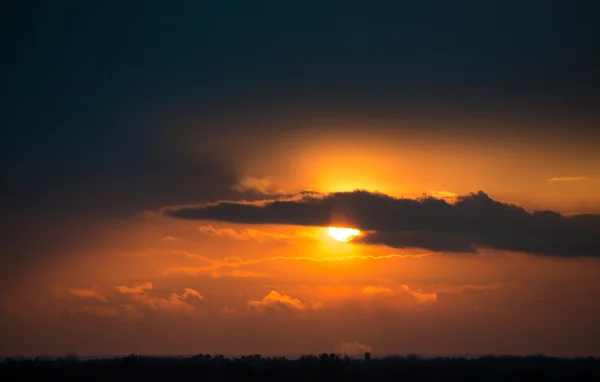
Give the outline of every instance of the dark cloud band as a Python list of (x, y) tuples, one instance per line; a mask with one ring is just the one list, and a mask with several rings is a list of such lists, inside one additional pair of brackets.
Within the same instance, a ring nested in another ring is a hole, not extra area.
[(482, 191), (458, 197), (455, 203), (431, 197), (417, 199), (395, 198), (387, 195), (357, 190), (353, 192), (333, 193), (325, 195), (302, 194), (297, 197), (256, 203), (226, 202), (169, 209), (165, 211), (168, 216), (182, 219), (222, 221), (252, 224), (279, 224), (313, 226), (344, 225), (356, 227), (367, 232), (358, 240), (368, 244), (380, 244), (398, 248), (417, 247), (439, 251), (464, 252), (474, 252), (478, 247), (564, 257), (589, 256), (600, 256), (600, 215), (565, 216), (551, 211), (541, 211), (529, 212), (519, 206), (495, 201)]

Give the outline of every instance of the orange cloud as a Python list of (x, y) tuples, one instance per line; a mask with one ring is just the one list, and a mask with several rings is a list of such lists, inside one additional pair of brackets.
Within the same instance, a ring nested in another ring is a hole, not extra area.
[(107, 300), (106, 296), (102, 293), (100, 291), (98, 288), (91, 289), (75, 288), (71, 288), (67, 291), (72, 295), (83, 298), (89, 298), (98, 300), (102, 302), (106, 302)]
[(152, 311), (166, 310), (167, 311), (182, 310), (186, 310), (190, 311), (195, 309), (193, 306), (183, 300), (180, 296), (176, 294), (172, 294), (168, 297), (154, 297), (144, 294), (140, 294), (134, 296), (133, 301), (137, 302)]
[(368, 285), (370, 286), (366, 286), (363, 290), (363, 293), (371, 295), (380, 294), (393, 294), (393, 293), (389, 288), (383, 287), (379, 287)]
[(228, 277), (251, 278), (251, 277), (264, 278), (268, 278), (273, 277), (266, 273), (260, 272), (240, 270), (234, 269), (236, 270), (221, 272), (215, 272), (211, 273), (211, 277), (215, 278)]
[(184, 274), (192, 276), (207, 275), (216, 278), (227, 276), (230, 277), (269, 277), (268, 274), (247, 270), (230, 269), (257, 263), (258, 261), (254, 260), (246, 261), (238, 257), (233, 256), (224, 258), (223, 260), (214, 260), (201, 256), (195, 255), (185, 251), (168, 251), (167, 254), (179, 254), (200, 260), (206, 263), (206, 265), (197, 266), (171, 267), (164, 270), (164, 274)]
[(142, 307), (152, 311), (157, 311), (161, 310), (170, 311), (192, 311), (196, 309), (190, 302), (190, 298), (201, 301), (205, 298), (196, 290), (189, 288), (185, 288), (182, 294), (173, 293), (166, 297), (151, 296), (148, 292), (153, 290), (153, 284), (149, 282), (146, 283), (137, 285), (132, 287), (122, 286), (117, 287), (120, 293), (131, 296), (131, 301), (126, 306), (130, 305), (128, 310), (136, 314), (139, 313), (132, 308), (132, 302), (138, 307)]
[(412, 289), (405, 285), (376, 286), (370, 285), (364, 286), (349, 284), (338, 284), (334, 285), (305, 285), (301, 286), (303, 295), (315, 296), (315, 298), (326, 302), (328, 307), (336, 306), (349, 301), (358, 302), (362, 302), (370, 304), (374, 303), (388, 308), (399, 309), (405, 309), (415, 303), (421, 305), (426, 305), (436, 303), (438, 299), (437, 293), (431, 292), (425, 292), (419, 289)]
[(151, 282), (147, 282), (147, 283), (136, 285), (132, 287), (122, 286), (117, 286), (117, 288), (121, 293), (126, 294), (139, 294), (153, 289), (153, 285)]
[(341, 284), (337, 285), (308, 285), (304, 286), (304, 294), (315, 296), (319, 299), (326, 301), (329, 307), (337, 305), (349, 301), (375, 303), (394, 309), (405, 309), (414, 302), (420, 305), (426, 305), (436, 303), (438, 298), (437, 293), (426, 293), (419, 289), (415, 290), (410, 289), (407, 285), (385, 286), (369, 285), (363, 286), (348, 284)]
[(213, 260), (204, 256), (199, 255), (191, 253), (187, 251), (181, 250), (170, 250), (162, 252), (165, 255), (179, 255), (203, 261), (209, 264), (213, 264)]
[(277, 310), (289, 310), (304, 311), (312, 309), (319, 309), (323, 305), (318, 303), (314, 304), (308, 304), (303, 302), (298, 299), (290, 297), (291, 296), (281, 294), (273, 289), (268, 295), (257, 301), (248, 301), (247, 304), (250, 308), (261, 311), (269, 308)]
[(216, 229), (212, 225), (199, 227), (199, 232), (205, 235), (222, 238), (226, 238), (235, 240), (239, 240), (263, 242), (267, 241), (284, 242), (290, 242), (299, 239), (314, 238), (309, 233), (303, 232), (299, 232), (295, 235), (290, 235), (276, 234), (255, 229), (238, 229), (226, 228)]
[(422, 258), (433, 255), (437, 255), (437, 253), (427, 253), (415, 255), (402, 255), (398, 254), (382, 255), (357, 255), (333, 257), (323, 257), (323, 258), (303, 256), (276, 256), (264, 258), (245, 260), (239, 257), (228, 257), (223, 260), (213, 260), (184, 251), (169, 251), (165, 254), (179, 254), (205, 261), (209, 264), (196, 267), (170, 267), (163, 270), (165, 275), (180, 273), (193, 276), (204, 275), (210, 275), (214, 277), (219, 277), (223, 275), (231, 275), (235, 277), (271, 277), (261, 272), (221, 272), (221, 268), (236, 268), (273, 261), (303, 261), (323, 263), (326, 262), (340, 262), (350, 260), (380, 260), (393, 259), (416, 258)]
[(436, 293), (425, 293), (420, 290), (410, 290), (409, 286), (407, 285), (401, 285), (402, 289), (409, 293), (419, 304), (431, 304), (436, 303), (438, 298)]
[(553, 177), (549, 179), (548, 180), (549, 183), (566, 182), (582, 181), (588, 179), (585, 177)]
[(165, 236), (161, 239), (164, 241), (169, 242), (179, 241), (179, 239), (173, 236)]
[(183, 300), (191, 296), (196, 298), (199, 300), (204, 300), (204, 297), (198, 292), (193, 289), (189, 288), (185, 288), (184, 291), (184, 293), (179, 297)]

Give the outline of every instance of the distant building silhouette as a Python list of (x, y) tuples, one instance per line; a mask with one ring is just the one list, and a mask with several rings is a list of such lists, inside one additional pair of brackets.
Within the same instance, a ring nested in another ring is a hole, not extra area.
[(364, 356), (364, 360), (366, 361), (370, 361), (371, 357), (371, 354), (369, 352), (365, 352)]

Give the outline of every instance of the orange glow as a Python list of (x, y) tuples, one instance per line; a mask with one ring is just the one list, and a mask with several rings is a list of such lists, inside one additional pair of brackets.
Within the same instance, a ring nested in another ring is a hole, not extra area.
[(337, 227), (329, 227), (328, 230), (330, 236), (336, 240), (342, 242), (348, 242), (360, 235), (360, 231), (357, 229)]

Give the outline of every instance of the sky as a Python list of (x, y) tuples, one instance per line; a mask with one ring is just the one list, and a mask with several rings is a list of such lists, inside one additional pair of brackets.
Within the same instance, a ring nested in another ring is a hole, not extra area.
[[(41, 355), (195, 354), (199, 353), (293, 355), (324, 352), (390, 354), (544, 354), (564, 356), (600, 355), (600, 128), (600, 43), (594, 2), (552, 1), (430, 1), (423, 2), (273, 1), (213, 3), (186, 1), (155, 2), (7, 2), (1, 11), (2, 87), (0, 222), (0, 355)], [(347, 242), (336, 241), (327, 231), (330, 226), (358, 229), (361, 233)]]

